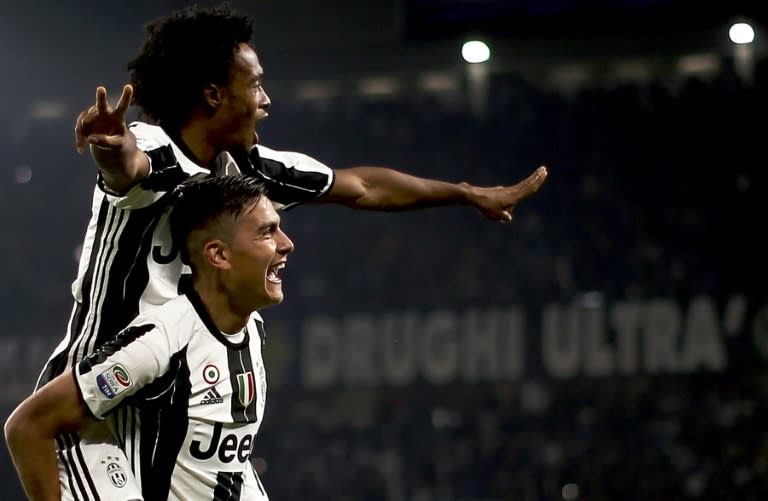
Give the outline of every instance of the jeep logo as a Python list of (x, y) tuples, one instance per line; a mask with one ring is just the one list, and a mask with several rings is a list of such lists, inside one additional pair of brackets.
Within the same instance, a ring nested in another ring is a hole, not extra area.
[(241, 463), (245, 463), (249, 459), (255, 436), (247, 434), (240, 438), (233, 433), (221, 437), (223, 425), (220, 421), (214, 424), (214, 432), (210, 443), (203, 451), (201, 442), (197, 440), (192, 441), (190, 448), (191, 455), (197, 459), (204, 460), (212, 458), (214, 454), (218, 454), (218, 459), (223, 463), (229, 463), (236, 459)]

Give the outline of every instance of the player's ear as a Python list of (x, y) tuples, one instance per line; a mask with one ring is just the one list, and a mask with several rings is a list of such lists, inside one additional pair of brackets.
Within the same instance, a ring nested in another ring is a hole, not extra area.
[(214, 84), (207, 84), (204, 88), (204, 99), (209, 108), (213, 109), (217, 109), (221, 103), (221, 92), (219, 88)]
[(226, 243), (217, 239), (208, 241), (204, 246), (203, 251), (203, 255), (207, 264), (218, 269), (230, 269), (229, 253), (229, 249)]

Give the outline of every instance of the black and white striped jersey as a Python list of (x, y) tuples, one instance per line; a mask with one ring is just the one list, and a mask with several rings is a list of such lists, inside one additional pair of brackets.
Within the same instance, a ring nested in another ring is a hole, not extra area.
[(96, 418), (103, 419), (120, 404), (129, 404), (126, 410), (142, 422), (140, 427), (115, 430), (139, 481), (146, 501), (159, 500), (210, 500), (231, 501), (268, 499), (249, 458), (263, 416), (267, 385), (261, 350), (265, 338), (262, 320), (258, 313), (254, 313), (238, 339), (220, 332), (213, 323), (196, 293), (191, 290), (148, 313), (141, 315), (115, 337), (76, 366), (75, 379), (84, 401)]
[(171, 239), (168, 216), (174, 200), (175, 188), (186, 180), (205, 176), (234, 174), (243, 171), (263, 178), (267, 182), (270, 198), (287, 208), (323, 195), (330, 190), (334, 180), (333, 170), (318, 161), (301, 153), (275, 151), (259, 145), (254, 148), (249, 157), (236, 160), (226, 151), (215, 160), (212, 171), (193, 162), (162, 128), (136, 121), (129, 126), (136, 137), (138, 146), (149, 157), (151, 173), (122, 197), (108, 193), (100, 181), (94, 190), (91, 218), (84, 239), (77, 277), (72, 286), (74, 302), (66, 336), (53, 352), (38, 380), (38, 387), (70, 367), (110, 339), (136, 316), (177, 296), (180, 277), (185, 270)]

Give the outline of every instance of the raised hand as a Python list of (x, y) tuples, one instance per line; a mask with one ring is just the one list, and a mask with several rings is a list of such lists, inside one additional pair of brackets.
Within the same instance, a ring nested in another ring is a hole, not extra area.
[(79, 114), (76, 122), (75, 131), (77, 151), (81, 154), (84, 150), (86, 142), (99, 148), (107, 150), (118, 150), (123, 147), (128, 131), (125, 121), (126, 112), (132, 100), (133, 89), (131, 85), (125, 85), (119, 100), (115, 108), (111, 108), (107, 100), (107, 90), (102, 86), (96, 88), (96, 103)]
[(535, 193), (547, 178), (548, 172), (546, 167), (541, 166), (536, 171), (523, 181), (511, 186), (483, 187), (471, 187), (471, 199), (473, 204), (486, 218), (504, 223), (512, 221), (515, 207), (522, 201)]

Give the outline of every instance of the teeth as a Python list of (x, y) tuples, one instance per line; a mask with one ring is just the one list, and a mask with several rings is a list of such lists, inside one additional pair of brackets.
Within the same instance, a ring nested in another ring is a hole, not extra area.
[(285, 263), (280, 263), (269, 268), (268, 275), (271, 279), (275, 280), (279, 280), (280, 279), (279, 275), (279, 271), (285, 268)]

